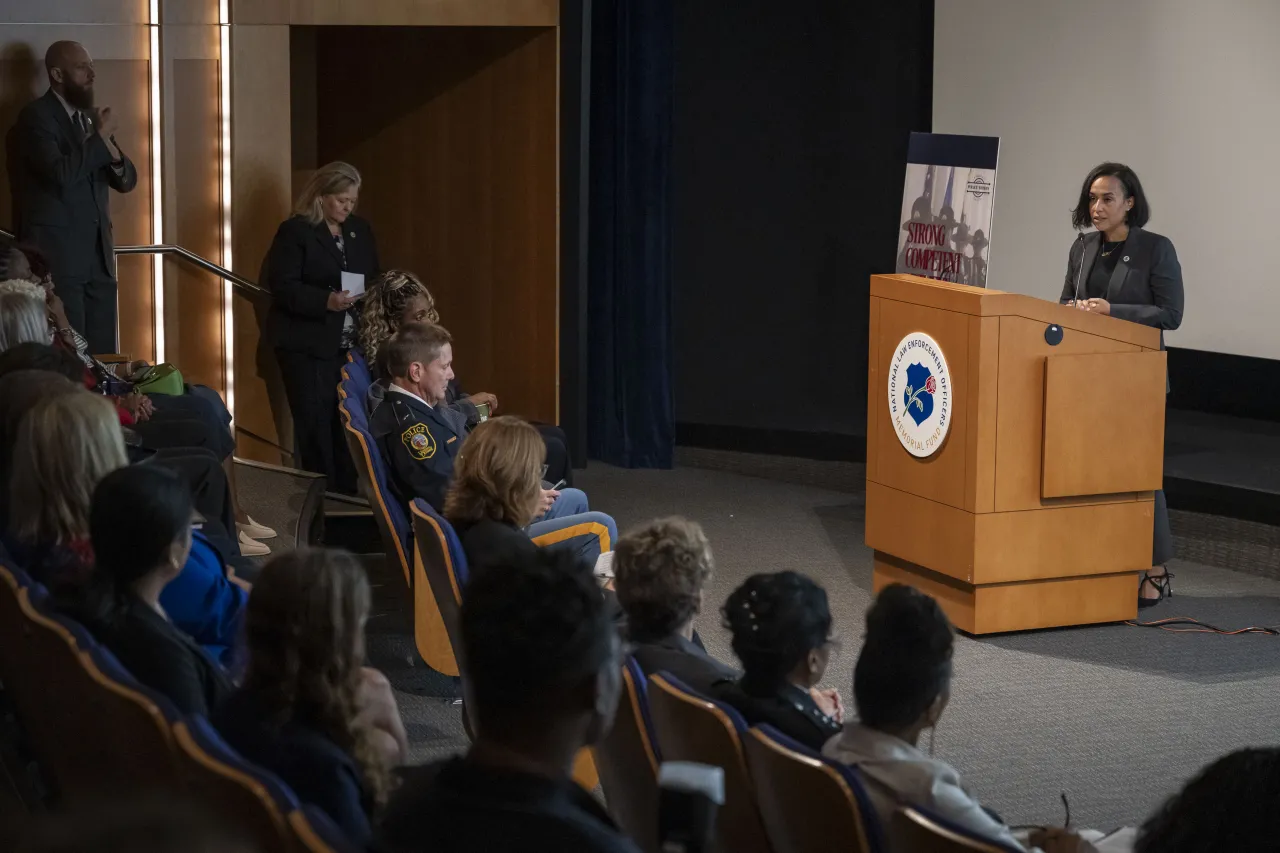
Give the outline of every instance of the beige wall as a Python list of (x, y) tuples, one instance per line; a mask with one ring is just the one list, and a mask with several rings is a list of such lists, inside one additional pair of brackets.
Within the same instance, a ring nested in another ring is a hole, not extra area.
[(990, 286), (1054, 299), (1062, 289), (1072, 232), (1068, 218), (1088, 169), (1106, 160), (1124, 161), (1138, 172), (1153, 207), (1150, 229), (1168, 236), (1177, 248), (1186, 287), (1186, 313), (1181, 329), (1167, 337), (1176, 346), (1280, 359), (1280, 340), (1272, 320), (1280, 311), (1280, 292), (1266, 257), (1280, 213), (1280, 175), (1271, 152), (1280, 133), (1280, 53), (1273, 44), (1280, 29), (1280, 4), (1250, 0), (1080, 0), (1068, 4), (1017, 0), (938, 0), (935, 13), (934, 124), (935, 132), (999, 135), (1001, 140), (990, 273)]

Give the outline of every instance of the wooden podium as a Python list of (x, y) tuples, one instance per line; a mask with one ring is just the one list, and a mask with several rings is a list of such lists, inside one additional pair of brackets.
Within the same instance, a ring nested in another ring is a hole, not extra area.
[[(1152, 565), (1153, 490), (1161, 488), (1167, 363), (1158, 330), (1026, 296), (903, 275), (871, 277), (867, 447), (866, 544), (875, 550), (874, 585), (902, 582), (935, 596), (958, 629), (974, 635), (1136, 618), (1137, 572)], [(937, 390), (931, 418), (949, 417), (949, 427), (929, 456), (911, 453), (899, 436), (902, 409), (891, 414), (891, 401), (902, 397), (903, 363), (918, 359), (903, 343), (913, 333), (925, 333), (942, 352), (949, 377)], [(888, 387), (892, 370), (898, 384), (892, 397)]]

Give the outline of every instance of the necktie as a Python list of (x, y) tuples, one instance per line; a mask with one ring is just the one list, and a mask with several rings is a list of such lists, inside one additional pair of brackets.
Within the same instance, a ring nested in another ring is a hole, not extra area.
[(85, 115), (82, 111), (77, 110), (75, 114), (77, 127), (79, 128), (82, 138), (86, 138), (89, 134), (89, 124)]

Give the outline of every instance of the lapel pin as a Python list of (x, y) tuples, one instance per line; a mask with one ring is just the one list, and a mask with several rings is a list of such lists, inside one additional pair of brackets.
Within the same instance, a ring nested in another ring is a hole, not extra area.
[(1127, 263), (1130, 259), (1129, 256), (1124, 256), (1123, 259), (1123, 261)]
[(356, 236), (354, 232), (349, 232), (349, 234), (350, 238), (354, 239)]

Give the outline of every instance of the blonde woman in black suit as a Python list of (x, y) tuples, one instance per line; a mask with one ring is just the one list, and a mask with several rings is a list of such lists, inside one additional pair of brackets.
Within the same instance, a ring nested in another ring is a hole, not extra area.
[[(1167, 237), (1143, 229), (1150, 216), (1150, 207), (1137, 175), (1124, 164), (1104, 163), (1094, 168), (1085, 179), (1072, 219), (1074, 228), (1081, 231), (1092, 224), (1094, 231), (1080, 236), (1071, 248), (1061, 301), (1084, 310), (1162, 329), (1161, 346), (1163, 350), (1163, 331), (1177, 329), (1183, 317), (1184, 289), (1180, 265), (1173, 244)], [(1170, 579), (1165, 563), (1174, 555), (1165, 494), (1159, 489), (1155, 494), (1155, 511), (1152, 568), (1144, 573), (1139, 585), (1139, 607), (1151, 606), (1171, 594)]]
[(280, 225), (267, 257), (266, 272), (273, 299), (266, 323), (266, 335), (275, 351), (295, 427), (295, 449), (301, 468), (328, 476), (328, 489), (355, 494), (356, 477), (339, 420), (336, 390), (347, 351), (356, 339), (355, 306), (360, 296), (344, 286), (344, 273), (362, 275), (367, 284), (380, 272), (377, 250), (370, 224), (354, 214), (362, 178), (352, 165), (336, 161), (318, 169), (299, 196), (293, 216)]

